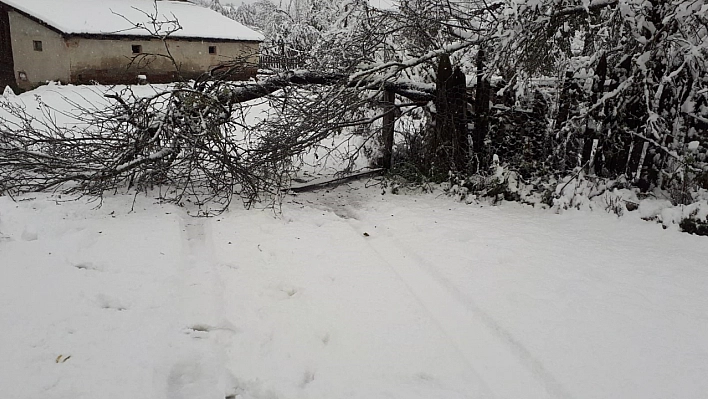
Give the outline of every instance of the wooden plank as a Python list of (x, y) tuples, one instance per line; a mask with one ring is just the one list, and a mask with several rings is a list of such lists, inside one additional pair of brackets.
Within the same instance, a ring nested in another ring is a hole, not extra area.
[(308, 182), (291, 186), (290, 191), (293, 193), (297, 193), (313, 191), (326, 188), (333, 187), (356, 180), (366, 178), (382, 175), (385, 171), (383, 168), (377, 168), (340, 177), (326, 179), (326, 180), (315, 179), (315, 181)]
[(394, 129), (396, 116), (395, 115), (395, 95), (392, 91), (386, 90), (383, 94), (384, 115), (383, 119), (382, 128), (383, 156), (382, 165), (384, 169), (389, 170), (392, 168), (393, 147), (394, 141)]

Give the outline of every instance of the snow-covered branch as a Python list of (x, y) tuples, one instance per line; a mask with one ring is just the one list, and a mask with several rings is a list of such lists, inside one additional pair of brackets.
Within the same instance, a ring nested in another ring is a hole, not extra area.
[(299, 70), (285, 72), (272, 76), (259, 83), (231, 86), (227, 92), (228, 101), (234, 103), (242, 103), (263, 97), (287, 87), (302, 85), (322, 85), (327, 86), (338, 85), (365, 90), (388, 90), (414, 101), (432, 101), (434, 90), (434, 85), (417, 83), (409, 80), (389, 81), (384, 81), (372, 78), (366, 75), (349, 75), (344, 73), (328, 72), (320, 72)]
[(551, 17), (557, 17), (576, 14), (580, 14), (593, 12), (599, 10), (603, 8), (614, 6), (620, 2), (617, 0), (595, 0), (586, 5), (581, 5), (572, 7), (568, 7), (555, 11), (551, 15)]

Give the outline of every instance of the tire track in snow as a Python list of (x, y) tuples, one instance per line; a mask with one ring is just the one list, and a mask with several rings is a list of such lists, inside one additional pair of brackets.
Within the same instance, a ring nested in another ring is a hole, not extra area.
[(432, 265), (393, 237), (377, 235), (364, 238), (360, 234), (361, 229), (351, 219), (345, 220), (360, 239), (364, 240), (371, 249), (394, 271), (449, 338), (474, 371), (484, 382), (496, 398), (545, 398), (572, 399), (571, 395), (552, 375), (539, 360), (534, 357), (527, 348), (470, 299), (466, 297)]
[(518, 340), (506, 329), (497, 322), (493, 317), (478, 306), (470, 297), (465, 295), (451, 282), (446, 278), (432, 265), (409, 247), (398, 240), (394, 238), (390, 238), (400, 248), (417, 260), (418, 264), (423, 266), (433, 279), (448, 289), (450, 293), (462, 304), (466, 306), (473, 314), (480, 318), (489, 330), (507, 345), (524, 364), (530, 370), (545, 384), (548, 392), (552, 394), (557, 398), (572, 399), (573, 397), (567, 390), (529, 350), (525, 345)]
[(224, 288), (213, 257), (213, 244), (209, 225), (210, 219), (192, 217), (187, 215), (179, 215), (179, 223), (182, 234), (182, 262), (177, 268), (180, 282), (177, 287), (179, 304), (183, 331), (190, 338), (190, 345), (180, 348), (169, 372), (167, 384), (167, 398), (172, 399), (225, 398), (226, 362), (227, 347), (233, 331), (223, 319), (224, 309)]

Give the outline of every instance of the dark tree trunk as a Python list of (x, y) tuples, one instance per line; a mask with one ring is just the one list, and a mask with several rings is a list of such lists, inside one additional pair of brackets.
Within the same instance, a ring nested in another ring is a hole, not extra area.
[(485, 148), (485, 142), (489, 128), (489, 119), (490, 109), (489, 105), (490, 99), (490, 82), (485, 78), (484, 71), (485, 56), (484, 50), (480, 49), (477, 58), (477, 84), (475, 98), (474, 133), (472, 139), (473, 151), (475, 158), (476, 170), (483, 170), (488, 166), (489, 158)]
[(467, 95), (466, 78), (464, 74), (460, 69), (456, 67), (450, 81), (450, 86), (448, 89), (451, 95), (451, 106), (453, 114), (455, 149), (455, 163), (458, 170), (466, 171), (469, 169), (470, 153), (468, 125), (467, 110)]
[(457, 68), (452, 67), (449, 56), (445, 55), (440, 57), (437, 74), (436, 83), (437, 89), (435, 99), (435, 127), (430, 149), (433, 155), (433, 162), (432, 166), (439, 173), (447, 174), (448, 171), (467, 173), (469, 168), (469, 148), (466, 109), (467, 105), (466, 90), (466, 80), (464, 74)]
[(430, 159), (430, 164), (433, 174), (440, 174), (445, 175), (451, 168), (449, 153), (451, 141), (450, 138), (450, 133), (453, 128), (450, 119), (450, 113), (448, 103), (448, 94), (445, 88), (452, 75), (452, 66), (448, 55), (442, 55), (439, 60), (436, 77), (436, 91), (434, 100), (435, 110), (435, 123), (429, 150), (431, 154)]
[(573, 87), (573, 72), (569, 71), (566, 71), (562, 89), (559, 101), (559, 107), (558, 114), (556, 118), (556, 128), (562, 128), (564, 123), (568, 120), (570, 110), (571, 100), (571, 91)]
[[(587, 166), (587, 171), (592, 174), (602, 170), (602, 142), (603, 120), (602, 116), (603, 110), (602, 106), (589, 115), (585, 126), (582, 163)], [(595, 72), (590, 102), (593, 106), (604, 94), (604, 88), (607, 72), (607, 64), (606, 55), (603, 54), (599, 60)]]
[(382, 129), (382, 142), (383, 146), (382, 157), (382, 167), (386, 170), (390, 170), (392, 167), (392, 160), (394, 137), (394, 128), (396, 115), (395, 112), (395, 93), (387, 90), (383, 94), (383, 102), (385, 114), (383, 118)]

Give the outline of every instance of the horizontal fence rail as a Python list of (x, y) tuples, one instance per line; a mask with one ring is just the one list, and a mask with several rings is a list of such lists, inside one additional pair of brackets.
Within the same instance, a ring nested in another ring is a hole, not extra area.
[(283, 56), (261, 55), (259, 62), (259, 67), (262, 68), (276, 70), (289, 70), (296, 69), (304, 67), (306, 59), (304, 56), (287, 57)]

